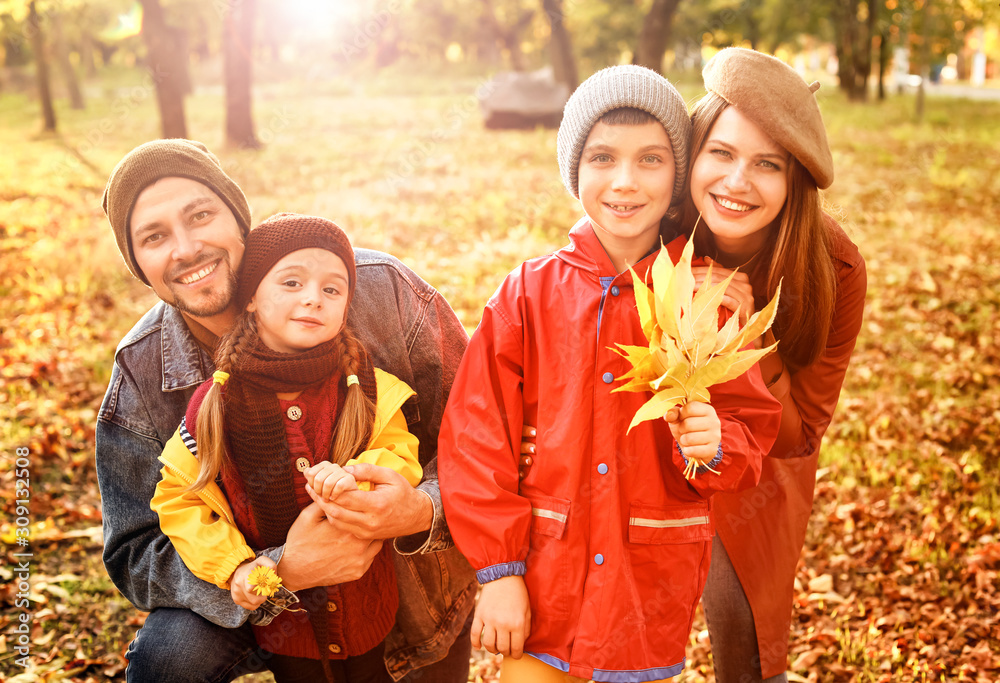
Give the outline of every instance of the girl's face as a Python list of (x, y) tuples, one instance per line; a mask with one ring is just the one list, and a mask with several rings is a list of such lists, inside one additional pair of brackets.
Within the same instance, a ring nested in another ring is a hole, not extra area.
[(717, 246), (722, 252), (735, 254), (755, 252), (766, 243), (772, 224), (784, 206), (788, 192), (789, 154), (733, 106), (729, 106), (721, 113), (712, 127), (693, 165), (690, 182), (693, 201), (713, 235)]
[(265, 345), (273, 351), (284, 353), (302, 352), (332, 339), (342, 330), (346, 315), (348, 288), (348, 271), (342, 259), (328, 250), (317, 248), (307, 248), (290, 253), (277, 262), (262, 280), (246, 310), (255, 314), (258, 332)]

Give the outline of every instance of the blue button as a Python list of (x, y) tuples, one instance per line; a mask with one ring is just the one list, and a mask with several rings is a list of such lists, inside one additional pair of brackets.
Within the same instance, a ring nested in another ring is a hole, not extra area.
[(620, 289), (616, 286), (612, 286), (610, 290), (612, 295), (617, 297), (620, 293)]
[(607, 473), (608, 471), (608, 466), (604, 463), (600, 463), (597, 468), (598, 472), (603, 475)]
[(604, 382), (609, 384), (613, 382), (614, 378), (613, 374), (611, 372), (607, 372), (603, 374), (602, 378)]
[(598, 565), (602, 565), (604, 562), (604, 558), (602, 554), (596, 554), (594, 558), (595, 563)]

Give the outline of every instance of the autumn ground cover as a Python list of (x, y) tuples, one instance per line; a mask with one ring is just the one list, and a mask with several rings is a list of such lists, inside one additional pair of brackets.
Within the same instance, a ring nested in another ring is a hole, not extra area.
[[(925, 124), (911, 123), (912, 100), (850, 106), (829, 86), (820, 92), (837, 166), (837, 182), (826, 195), (828, 210), (844, 225), (866, 255), (870, 282), (865, 324), (835, 421), (826, 439), (807, 545), (798, 570), (791, 667), (794, 681), (994, 681), (1000, 679), (998, 435), (1000, 431), (1000, 155), (1000, 103), (930, 100)], [(155, 300), (147, 288), (127, 277), (99, 204), (109, 170), (126, 151), (158, 133), (152, 90), (146, 83), (122, 74), (112, 85), (94, 85), (86, 112), (60, 111), (61, 136), (38, 137), (36, 105), (12, 93), (0, 96), (0, 531), (6, 556), (0, 566), (0, 679), (22, 673), (10, 631), (17, 625), (15, 539), (15, 457), (17, 447), (30, 449), (31, 673), (16, 680), (123, 680), (123, 651), (142, 618), (112, 586), (100, 561), (100, 500), (94, 468), (94, 424), (118, 340)], [(377, 78), (264, 83), (257, 87), (256, 118), (264, 151), (227, 151), (225, 165), (246, 191), (258, 220), (278, 210), (318, 213), (338, 221), (359, 245), (393, 252), (442, 291), (471, 331), (483, 305), (506, 272), (525, 258), (558, 248), (579, 210), (558, 181), (554, 131), (484, 132), (473, 93), (480, 82), (475, 76), (448, 79), (396, 74)], [(188, 103), (190, 135), (220, 148), (223, 101), (218, 89), (202, 88)], [(708, 641), (700, 617), (691, 638), (685, 681), (712, 681)], [(494, 658), (477, 655), (469, 680), (493, 680)], [(700, 93), (694, 80), (681, 88), (690, 100)]]

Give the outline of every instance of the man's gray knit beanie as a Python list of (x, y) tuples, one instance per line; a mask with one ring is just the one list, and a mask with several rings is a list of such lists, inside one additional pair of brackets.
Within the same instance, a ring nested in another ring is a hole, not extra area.
[(604, 114), (619, 108), (635, 108), (651, 114), (664, 126), (671, 144), (675, 163), (675, 181), (671, 204), (680, 202), (685, 187), (691, 131), (691, 125), (685, 102), (675, 87), (655, 71), (637, 65), (620, 65), (602, 69), (583, 82), (576, 90), (566, 104), (557, 137), (557, 157), (563, 182), (573, 196), (579, 198), (578, 185), (578, 170), (584, 145), (591, 130)]

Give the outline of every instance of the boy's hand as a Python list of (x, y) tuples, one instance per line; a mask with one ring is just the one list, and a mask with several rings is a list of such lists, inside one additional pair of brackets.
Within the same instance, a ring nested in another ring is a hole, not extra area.
[(668, 424), (675, 441), (689, 460), (694, 459), (703, 464), (711, 461), (716, 455), (721, 442), (721, 423), (713, 406), (700, 402), (692, 402), (678, 408), (671, 409), (664, 417)]
[(247, 582), (247, 578), (252, 570), (260, 565), (274, 569), (277, 567), (274, 561), (264, 555), (252, 560), (248, 560), (239, 565), (230, 578), (231, 589), (231, 595), (235, 603), (239, 606), (252, 611), (265, 602), (266, 598), (256, 594)]
[(475, 611), (471, 634), (472, 644), (474, 648), (485, 647), (490, 653), (508, 656), (520, 660), (524, 650), (524, 643), (530, 632), (531, 616), (527, 590), (522, 576), (508, 576), (483, 585)]
[(357, 490), (358, 486), (355, 478), (340, 466), (328, 461), (323, 461), (307, 469), (303, 472), (306, 478), (307, 483), (321, 500), (329, 502), (335, 500), (340, 493), (350, 490)]

